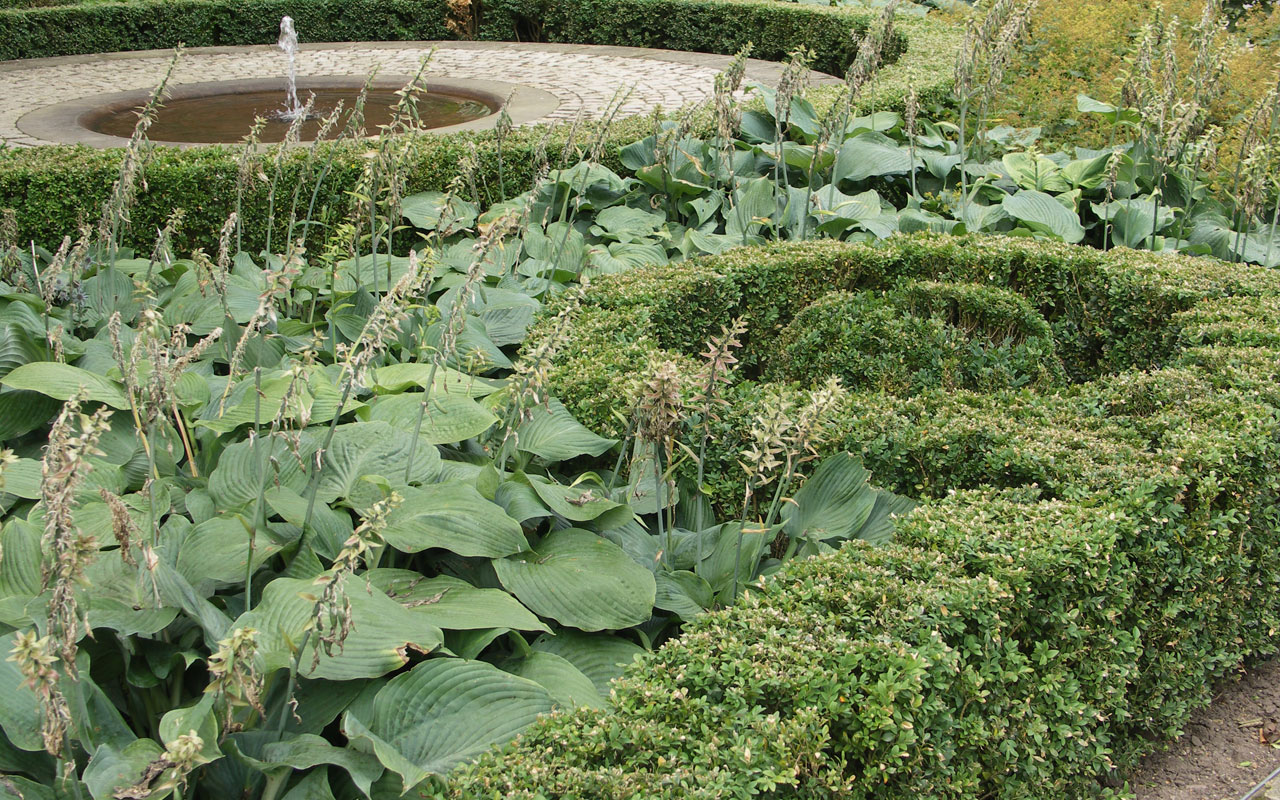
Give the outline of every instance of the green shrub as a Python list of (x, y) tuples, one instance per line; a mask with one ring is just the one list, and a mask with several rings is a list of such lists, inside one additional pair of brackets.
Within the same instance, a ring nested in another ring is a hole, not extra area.
[(276, 41), (281, 16), (291, 15), (307, 42), (456, 39), (445, 25), (448, 4), (442, 0), (305, 0), (296, 3), (285, 0), (247, 0), (231, 3), (220, 0), (178, 0), (174, 2), (132, 1), (0, 10), (0, 60), (121, 51), (172, 48), (181, 43), (190, 47), (262, 44)]
[[(826, 292), (875, 289), (905, 278), (967, 281), (1014, 289), (1042, 314), (1077, 383), (1053, 391), (925, 392), (908, 398), (865, 392), (852, 395), (823, 449), (859, 452), (880, 485), (932, 499), (897, 524), (897, 541), (884, 549), (851, 545), (832, 557), (790, 564), (735, 608), (698, 619), (682, 636), (640, 662), (615, 686), (610, 709), (549, 717), (511, 747), (461, 771), (448, 797), (566, 797), (1043, 798), (1113, 796), (1114, 781), (1207, 701), (1212, 682), (1252, 655), (1273, 653), (1280, 622), (1280, 388), (1280, 350), (1271, 332), (1280, 324), (1280, 278), (1265, 270), (1232, 268), (1207, 259), (1160, 258), (1124, 250), (1105, 253), (1020, 239), (892, 239), (878, 247), (823, 244), (743, 250), (688, 266), (680, 275), (656, 268), (597, 282), (584, 313), (595, 349), (581, 362), (571, 341), (553, 391), (588, 414), (617, 400), (618, 378), (660, 348), (686, 354), (703, 333), (742, 313), (752, 321), (749, 350), (766, 371), (783, 322)], [(734, 388), (715, 435), (713, 494), (729, 499), (742, 478), (733, 461), (764, 395), (793, 389), (746, 380)], [(610, 329), (605, 314), (619, 314), (626, 323)]]
[(1052, 384), (1062, 376), (1049, 327), (1025, 299), (1007, 290), (973, 284), (920, 282), (887, 292), (831, 293), (807, 307), (783, 330), (776, 352), (765, 374), (775, 380), (806, 381), (821, 375), (838, 375), (848, 389), (910, 394), (929, 388), (990, 390)]

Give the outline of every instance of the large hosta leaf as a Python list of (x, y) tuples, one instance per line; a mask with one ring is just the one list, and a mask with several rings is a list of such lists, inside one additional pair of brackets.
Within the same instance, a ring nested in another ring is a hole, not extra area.
[(540, 476), (532, 475), (525, 478), (543, 503), (561, 517), (572, 522), (596, 521), (599, 529), (616, 527), (625, 524), (633, 515), (629, 508), (606, 497), (604, 489), (588, 484), (569, 486), (558, 484)]
[(404, 197), (401, 203), (401, 214), (418, 228), (424, 231), (438, 231), (442, 237), (469, 228), (475, 223), (478, 212), (477, 206), (454, 195), (435, 191), (428, 191)]
[(534, 550), (493, 562), (499, 579), (525, 605), (537, 613), (566, 625), (586, 631), (627, 628), (645, 621), (650, 617), (657, 591), (653, 574), (637, 564), (617, 545), (592, 533), (575, 528), (550, 533)]
[(366, 574), (367, 579), (391, 598), (417, 614), (423, 615), (430, 623), (442, 629), (461, 630), (500, 628), (523, 630), (550, 631), (546, 625), (508, 593), (499, 589), (478, 588), (460, 579), (449, 576), (426, 577), (410, 570), (388, 569), (375, 569)]
[(287, 773), (323, 765), (333, 765), (344, 769), (361, 792), (368, 796), (372, 785), (383, 773), (383, 768), (375, 756), (345, 747), (336, 747), (318, 735), (310, 734), (300, 734), (262, 745), (259, 757), (253, 758), (241, 753), (241, 757), (263, 772), (282, 772)]
[(41, 361), (47, 357), (47, 349), (36, 341), (35, 337), (23, 325), (13, 322), (0, 325), (0, 379), (14, 369), (27, 363)]
[(530, 418), (519, 426), (517, 440), (519, 449), (551, 461), (562, 461), (582, 455), (599, 456), (616, 444), (616, 440), (598, 436), (574, 419), (559, 400), (551, 399), (548, 408), (535, 408)]
[[(134, 565), (126, 564), (115, 552), (102, 554), (85, 569), (85, 577), (93, 591), (87, 593), (87, 617), (92, 628), (109, 628), (127, 636), (140, 634), (151, 635), (161, 631), (173, 621), (179, 611), (176, 607), (166, 606), (156, 600), (155, 591), (145, 571)], [(239, 578), (243, 579), (244, 575), (242, 566)]]
[(94, 800), (111, 800), (116, 792), (135, 785), (151, 763), (158, 760), (163, 753), (163, 748), (152, 739), (138, 739), (120, 749), (102, 743), (94, 752), (83, 773), (83, 779)]
[(431, 659), (392, 679), (375, 697), (370, 709), (358, 715), (354, 710), (344, 713), (343, 728), (349, 739), (371, 746), (382, 763), (401, 776), (406, 791), (432, 775), (444, 775), (457, 765), (509, 740), (553, 706), (549, 693), (537, 683), (504, 672), (486, 663), (451, 659)]
[(570, 662), (574, 667), (591, 679), (601, 697), (609, 697), (609, 683), (621, 675), (626, 667), (647, 650), (618, 636), (606, 634), (591, 634), (570, 630), (561, 630), (556, 635), (544, 634), (531, 645), (534, 651), (555, 654)]
[(417, 552), (431, 548), (445, 549), (463, 556), (497, 558), (519, 552), (527, 548), (528, 544), (519, 523), (507, 515), (502, 507), (484, 498), (472, 484), (461, 482), (428, 485), (420, 489), (410, 488), (403, 489), (404, 502), (392, 511), (382, 537), (393, 547), (404, 552)]
[[(855, 538), (880, 543), (892, 537), (892, 524), (888, 515), (906, 513), (917, 505), (911, 499), (873, 488), (868, 482), (870, 475), (859, 459), (848, 453), (839, 453), (823, 461), (794, 497), (794, 503), (783, 507), (784, 530), (788, 536), (813, 541), (837, 542)], [(881, 513), (872, 518), (878, 504)]]
[(520, 677), (536, 682), (547, 690), (556, 705), (571, 708), (576, 706), (601, 707), (604, 701), (591, 679), (561, 656), (541, 651), (535, 651), (523, 658), (510, 660), (501, 665), (504, 670)]
[(715, 535), (714, 546), (695, 571), (709, 583), (718, 596), (724, 596), (730, 593), (736, 576), (739, 588), (747, 581), (754, 577), (759, 562), (766, 548), (774, 538), (777, 531), (756, 526), (744, 529), (741, 523), (733, 522), (720, 525)]
[(1072, 187), (1062, 174), (1058, 165), (1046, 156), (1030, 152), (1006, 153), (1002, 158), (1001, 162), (1011, 178), (1022, 188), (1051, 192), (1066, 192)]
[(1021, 190), (1015, 194), (1007, 196), (1002, 201), (1003, 208), (1012, 217), (1027, 225), (1031, 230), (1054, 235), (1069, 243), (1078, 243), (1084, 238), (1085, 232), (1079, 221), (1078, 216), (1058, 202), (1051, 196), (1043, 192), (1032, 190)]
[(341, 292), (354, 292), (361, 288), (371, 291), (386, 292), (405, 276), (409, 272), (410, 258), (382, 253), (376, 255), (368, 254), (338, 262), (334, 290)]
[(289, 441), (281, 435), (271, 437), (263, 436), (229, 445), (220, 455), (216, 466), (209, 477), (208, 492), (219, 510), (227, 511), (247, 507), (257, 501), (260, 491), (275, 487), (287, 488), (297, 492), (302, 492), (308, 482), (299, 456), (305, 458), (309, 453), (309, 447), (296, 455), (291, 451)]
[[(368, 419), (385, 422), (404, 432), (416, 432), (428, 444), (449, 444), (462, 442), (479, 435), (497, 423), (497, 417), (465, 394), (434, 391), (428, 396), (426, 392), (413, 392), (380, 398), (364, 410)], [(427, 406), (423, 408), (423, 399), (427, 399)]]
[(43, 361), (25, 364), (14, 369), (1, 379), (0, 383), (13, 389), (33, 391), (64, 402), (84, 389), (87, 400), (102, 403), (116, 409), (127, 409), (129, 405), (121, 386), (116, 382), (89, 371), (60, 362)]
[[(25, 751), (43, 751), (43, 741), (40, 733), (42, 716), (39, 699), (26, 684), (26, 680), (13, 660), (0, 660), (0, 727), (13, 745)], [(0, 638), (0, 650), (7, 654), (13, 650), (15, 643), (15, 634), (9, 634)]]
[(684, 619), (692, 619), (711, 607), (714, 599), (714, 594), (710, 585), (701, 577), (689, 571), (674, 571), (660, 570), (655, 575), (657, 586), (656, 607), (676, 614)]
[(616, 206), (602, 210), (596, 217), (591, 232), (597, 236), (606, 236), (620, 242), (642, 241), (650, 238), (667, 221), (663, 214), (625, 206)]
[(642, 266), (653, 265), (662, 265), (668, 263), (666, 249), (658, 242), (627, 242), (605, 245), (594, 245), (588, 250), (589, 266), (583, 270), (583, 276), (593, 279), (601, 275), (621, 272)]
[[(341, 394), (320, 368), (313, 368), (304, 381), (296, 381), (290, 373), (264, 374), (259, 380), (252, 377), (241, 380), (224, 401), (220, 397), (209, 403), (202, 415), (194, 424), (221, 433), (227, 433), (242, 425), (259, 423), (265, 426), (280, 412), (285, 419), (296, 421), (303, 417), (312, 424), (322, 424), (330, 421), (339, 410)], [(349, 398), (342, 408), (343, 412), (355, 410), (362, 404)]]
[[(193, 586), (208, 580), (226, 584), (241, 582), (245, 579), (249, 556), (249, 522), (245, 517), (237, 516), (216, 516), (191, 528), (177, 549), (176, 568)], [(280, 549), (280, 545), (259, 529), (254, 537), (253, 560), (254, 570)]]
[(1102, 204), (1092, 204), (1092, 208), (1102, 219), (1111, 221), (1110, 239), (1113, 244), (1134, 248), (1146, 247), (1153, 234), (1158, 234), (1175, 220), (1174, 210), (1163, 204), (1158, 207), (1153, 200), (1144, 198), (1130, 198)]
[(398, 393), (413, 387), (423, 388), (429, 385), (433, 386), (433, 392), (459, 393), (471, 398), (484, 397), (495, 392), (502, 386), (502, 382), (477, 377), (443, 366), (434, 366), (428, 363), (415, 362), (390, 365), (373, 370), (374, 389), (379, 392)]
[(354, 496), (358, 483), (367, 477), (376, 476), (383, 478), (394, 488), (433, 479), (440, 471), (440, 458), (436, 448), (413, 443), (413, 439), (385, 422), (371, 421), (339, 425), (335, 431), (326, 455), (316, 493), (318, 499), (326, 503)]
[(853, 137), (845, 141), (840, 150), (833, 172), (833, 182), (859, 182), (871, 177), (907, 173), (920, 163), (918, 159), (913, 163), (910, 149), (879, 132), (870, 131)]
[(39, 499), (41, 495), (42, 471), (42, 463), (36, 459), (20, 458), (15, 462), (0, 467), (0, 495), (9, 494), (26, 499)]
[(43, 427), (57, 414), (61, 404), (55, 399), (34, 391), (16, 390), (0, 390), (0, 441), (10, 442), (19, 437)]
[[(427, 654), (444, 642), (441, 631), (422, 617), (413, 613), (358, 577), (347, 580), (345, 596), (351, 607), (351, 630), (342, 648), (331, 655), (322, 652), (316, 665), (312, 666), (318, 644), (316, 635), (310, 636), (306, 650), (298, 655), (299, 675), (334, 680), (351, 680), (377, 677), (405, 666), (410, 648)], [(322, 588), (308, 580), (278, 578), (267, 586), (258, 605), (235, 621), (234, 627), (251, 627), (259, 631), (259, 651), (268, 672), (288, 666), (312, 624), (314, 607)]]

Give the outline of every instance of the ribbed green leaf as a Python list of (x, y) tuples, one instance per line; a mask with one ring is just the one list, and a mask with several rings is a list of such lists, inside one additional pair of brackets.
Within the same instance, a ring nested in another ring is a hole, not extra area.
[(173, 621), (179, 610), (175, 607), (167, 607), (156, 601), (150, 582), (137, 566), (126, 564), (116, 552), (104, 552), (86, 567), (85, 576), (92, 590), (86, 594), (87, 616), (92, 628), (107, 628), (128, 636), (137, 634), (150, 635), (161, 631)]
[(20, 458), (15, 462), (0, 467), (0, 495), (9, 494), (26, 499), (39, 499), (41, 495), (42, 465), (39, 460), (27, 458)]
[(292, 735), (283, 741), (270, 743), (263, 746), (260, 759), (249, 759), (259, 770), (270, 771), (286, 768), (290, 770), (303, 770), (322, 765), (335, 765), (347, 771), (355, 785), (368, 796), (372, 785), (383, 773), (383, 767), (375, 756), (348, 748), (335, 747), (322, 737), (312, 734)]
[(11, 322), (6, 324), (0, 324), (0, 379), (14, 369), (27, 363), (42, 360), (47, 357), (47, 350), (38, 343), (30, 331), (19, 324)]
[(387, 526), (382, 533), (384, 539), (393, 547), (404, 552), (417, 552), (431, 548), (442, 548), (461, 555), (497, 558), (526, 550), (528, 546), (520, 524), (506, 514), (502, 507), (485, 499), (470, 483), (455, 482), (403, 489), (404, 502), (390, 513)]
[(75, 395), (83, 388), (89, 401), (102, 403), (116, 409), (125, 409), (129, 407), (123, 390), (118, 383), (89, 371), (63, 363), (46, 361), (25, 364), (15, 369), (0, 380), (5, 385), (11, 388), (33, 391), (64, 402)]
[(617, 441), (613, 439), (606, 439), (595, 434), (573, 418), (560, 401), (552, 399), (548, 408), (536, 408), (529, 419), (519, 426), (517, 439), (519, 449), (551, 461), (562, 461), (582, 455), (598, 456), (610, 449)]
[(406, 791), (432, 775), (445, 775), (455, 766), (511, 739), (540, 714), (550, 711), (553, 703), (547, 691), (535, 682), (511, 675), (483, 662), (431, 658), (392, 680), (379, 691), (367, 716), (358, 716), (352, 710), (343, 715), (343, 729), (351, 740), (369, 744), (385, 766), (401, 775)]
[(703, 578), (689, 571), (672, 571), (660, 570), (655, 575), (657, 590), (655, 607), (672, 612), (684, 619), (691, 619), (705, 612), (713, 604), (714, 594), (710, 586)]
[(33, 598), (42, 591), (41, 570), (42, 555), (41, 546), (42, 532), (26, 521), (11, 517), (0, 530), (0, 574), (0, 598), (7, 597)]
[(100, 745), (94, 752), (83, 774), (83, 780), (94, 800), (111, 800), (116, 792), (138, 783), (146, 769), (152, 762), (158, 760), (163, 753), (163, 748), (152, 739), (138, 739), (119, 750), (107, 744)]
[(386, 422), (401, 432), (411, 433), (416, 430), (423, 441), (433, 445), (458, 443), (479, 435), (498, 422), (498, 418), (465, 394), (433, 391), (424, 410), (422, 405), (426, 392), (411, 392), (379, 398), (362, 411), (361, 416), (370, 420)]
[[(10, 741), (21, 750), (32, 751), (43, 751), (43, 741), (40, 733), (42, 716), (39, 699), (27, 685), (25, 678), (14, 661), (0, 659), (0, 726)], [(7, 654), (13, 650), (17, 634), (8, 634), (0, 638), (0, 650)]]
[(535, 682), (545, 688), (556, 705), (568, 708), (583, 706), (597, 708), (603, 706), (603, 700), (592, 681), (563, 657), (548, 652), (536, 651), (523, 658), (510, 660), (502, 664), (502, 669), (515, 675)]
[(1076, 213), (1068, 209), (1044, 192), (1024, 189), (1013, 195), (1006, 196), (1002, 202), (1004, 210), (1012, 217), (1024, 223), (1034, 231), (1052, 234), (1069, 243), (1078, 243), (1084, 238), (1085, 232)]
[[(189, 531), (177, 550), (176, 568), (193, 586), (207, 580), (230, 584), (244, 581), (249, 553), (249, 541), (247, 521), (240, 517), (219, 516), (195, 526)], [(253, 564), (254, 570), (281, 547), (260, 529), (254, 539)]]
[(550, 630), (543, 622), (505, 591), (476, 587), (460, 579), (449, 576), (426, 578), (415, 571), (394, 569), (375, 569), (365, 575), (369, 582), (386, 593), (389, 597), (417, 614), (424, 616), (431, 624), (445, 630), (462, 630), (496, 628), (545, 631)]
[(43, 427), (57, 414), (61, 404), (55, 399), (34, 391), (16, 390), (0, 391), (0, 441), (11, 442), (20, 437)]
[(869, 131), (850, 138), (844, 142), (837, 157), (833, 173), (833, 182), (847, 181), (856, 183), (871, 177), (908, 173), (913, 167), (910, 149), (879, 132)]
[(625, 524), (633, 515), (630, 508), (606, 498), (604, 489), (587, 484), (580, 484), (572, 487), (554, 483), (540, 476), (532, 475), (526, 477), (534, 491), (545, 504), (563, 518), (573, 522), (597, 521), (605, 516), (604, 527), (615, 527)]
[[(313, 658), (318, 645), (317, 637), (312, 635), (305, 651), (299, 654), (299, 672), (302, 676), (334, 680), (350, 680), (378, 677), (406, 665), (410, 648), (425, 653), (433, 651), (444, 641), (441, 631), (422, 617), (411, 612), (359, 578), (348, 579), (345, 595), (351, 609), (351, 630), (341, 650), (329, 655), (322, 652), (313, 670)], [(313, 609), (322, 589), (310, 581), (278, 577), (267, 586), (258, 605), (235, 621), (234, 627), (252, 627), (260, 632), (260, 653), (268, 672), (287, 667), (313, 621)]]
[(568, 626), (587, 631), (627, 628), (645, 621), (651, 616), (656, 590), (653, 574), (637, 564), (617, 545), (588, 531), (568, 529), (550, 533), (534, 549), (506, 559), (497, 559), (493, 563), (500, 582), (534, 612)]
[(589, 634), (571, 630), (560, 630), (556, 635), (544, 634), (537, 639), (532, 646), (533, 651), (555, 654), (565, 659), (592, 681), (601, 697), (609, 697), (609, 683), (621, 675), (624, 669), (637, 657), (644, 654), (647, 650), (629, 641), (614, 635), (604, 634)]
[[(379, 476), (395, 487), (432, 480), (441, 469), (439, 453), (435, 448), (419, 443), (415, 446), (410, 437), (384, 422), (366, 422), (338, 425), (327, 452), (316, 495), (319, 501), (328, 503), (352, 496), (361, 480), (370, 476)], [(408, 462), (412, 451), (413, 462)]]
[(433, 392), (455, 393), (474, 398), (488, 396), (502, 387), (502, 383), (466, 374), (450, 368), (442, 367), (433, 368), (429, 363), (412, 362), (385, 366), (373, 371), (374, 387), (378, 392), (399, 393), (413, 387), (425, 388), (429, 384), (433, 385)]

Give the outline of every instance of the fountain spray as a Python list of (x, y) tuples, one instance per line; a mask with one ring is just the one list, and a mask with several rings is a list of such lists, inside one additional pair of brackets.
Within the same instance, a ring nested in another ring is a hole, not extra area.
[(280, 33), (277, 44), (280, 49), (285, 52), (288, 58), (288, 75), (286, 105), (285, 111), (280, 114), (280, 119), (291, 120), (295, 119), (304, 112), (297, 95), (296, 84), (296, 54), (298, 47), (298, 39), (292, 18), (286, 15), (282, 17), (280, 24)]

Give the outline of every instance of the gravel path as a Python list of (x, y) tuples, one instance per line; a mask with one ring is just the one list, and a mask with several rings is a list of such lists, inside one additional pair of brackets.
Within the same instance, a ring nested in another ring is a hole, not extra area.
[[(1280, 765), (1280, 658), (1249, 669), (1241, 679), (1220, 685), (1211, 705), (1194, 714), (1183, 736), (1165, 752), (1148, 757), (1131, 781), (1139, 800), (1238, 800)], [(1280, 782), (1262, 793), (1255, 800), (1280, 800)]]

